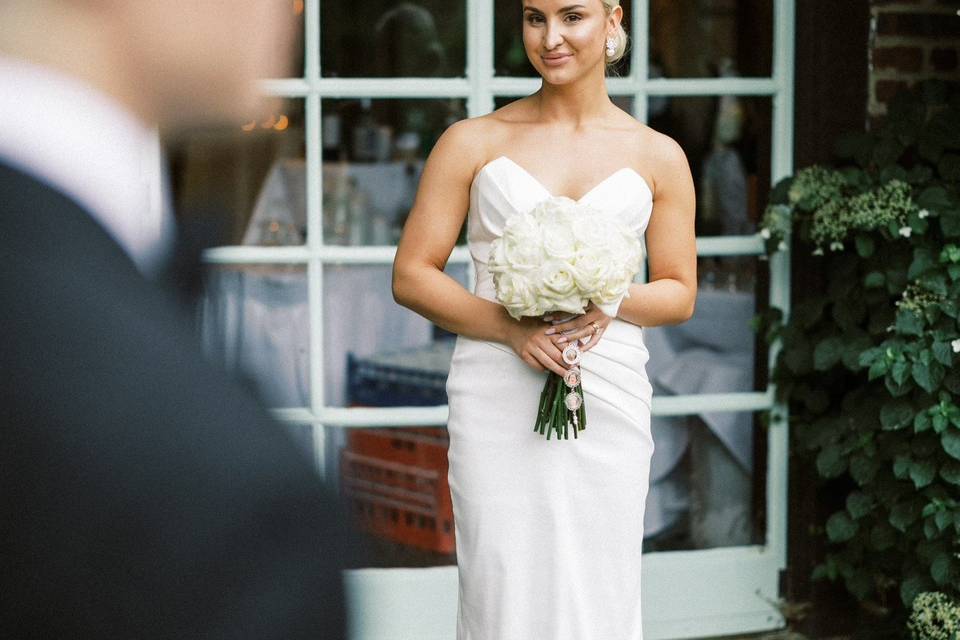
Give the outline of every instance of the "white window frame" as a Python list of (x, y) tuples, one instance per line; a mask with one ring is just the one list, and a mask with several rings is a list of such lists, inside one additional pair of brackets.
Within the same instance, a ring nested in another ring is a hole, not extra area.
[[(392, 264), (396, 246), (326, 246), (322, 235), (321, 100), (327, 98), (465, 98), (469, 118), (492, 112), (496, 96), (528, 95), (539, 88), (540, 78), (494, 77), (494, 0), (458, 0), (466, 2), (466, 76), (458, 78), (324, 78), (320, 76), (320, 0), (305, 0), (305, 70), (304, 78), (263, 80), (260, 87), (264, 94), (305, 100), (306, 172), (315, 179), (306, 182), (308, 238), (305, 247), (218, 247), (205, 252), (205, 261), (212, 264), (302, 264), (307, 266), (310, 316), (310, 407), (275, 409), (276, 416), (291, 423), (313, 425), (317, 466), (324, 473), (325, 426), (345, 428), (447, 425), (448, 407), (344, 408), (326, 406), (324, 395), (323, 310), (323, 266), (329, 264)], [(643, 570), (644, 635), (647, 640), (690, 638), (782, 628), (784, 621), (774, 605), (778, 597), (780, 571), (786, 567), (788, 435), (786, 420), (772, 423), (767, 431), (766, 530), (764, 544), (711, 549), (644, 553)], [(773, 0), (773, 65), (771, 78), (648, 78), (648, 46), (632, 47), (630, 76), (607, 78), (609, 94), (633, 96), (633, 116), (645, 122), (648, 96), (736, 95), (769, 97), (772, 101), (771, 184), (793, 172), (795, 0)], [(452, 565), (426, 568), (364, 568), (345, 571), (353, 636), (357, 640), (383, 640), (395, 638), (454, 639), (457, 601), (457, 567)], [(786, 416), (786, 407), (775, 404), (772, 384), (765, 391), (654, 397), (652, 412), (658, 416), (694, 415), (704, 412), (761, 411), (773, 408)], [(764, 252), (762, 239), (757, 235), (697, 238), (699, 256), (761, 256)], [(770, 305), (790, 313), (790, 248), (770, 258)], [(634, 42), (648, 43), (649, 0), (635, 0), (630, 23)], [(471, 288), (475, 279), (467, 247), (456, 247), (449, 262), (466, 264)], [(772, 346), (768, 362), (773, 365), (780, 345)]]

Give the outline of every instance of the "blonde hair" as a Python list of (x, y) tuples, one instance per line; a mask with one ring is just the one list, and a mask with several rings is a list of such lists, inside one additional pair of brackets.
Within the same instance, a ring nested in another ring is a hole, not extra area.
[[(614, 55), (606, 58), (607, 66), (613, 65), (623, 58), (627, 50), (628, 42), (628, 36), (621, 22), (618, 26), (614, 36), (615, 44)], [(606, 14), (608, 17), (613, 9), (620, 5), (620, 0), (601, 0)]]

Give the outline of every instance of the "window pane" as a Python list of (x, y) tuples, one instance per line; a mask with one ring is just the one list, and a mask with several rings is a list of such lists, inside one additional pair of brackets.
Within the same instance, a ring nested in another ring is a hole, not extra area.
[(321, 74), (326, 77), (461, 77), (465, 75), (466, 26), (464, 0), (420, 0), (416, 3), (400, 2), (393, 0), (365, 0), (361, 2), (346, 0), (324, 0), (321, 4)]
[[(391, 275), (392, 265), (345, 265), (331, 264), (324, 267), (324, 307), (325, 400), (328, 406), (365, 406), (446, 405), (445, 382), (453, 347), (452, 335), (418, 314), (396, 303), (392, 297)], [(447, 263), (446, 273), (467, 288), (467, 264)]]
[(240, 371), (253, 377), (259, 387), (264, 401), (270, 407), (305, 407), (309, 405), (309, 344), (310, 338), (306, 268), (302, 265), (248, 265), (211, 265), (206, 274), (204, 294), (198, 307), (199, 325), (206, 355), (232, 371)]
[(239, 123), (232, 127), (196, 130), (180, 141), (171, 141), (167, 146), (171, 176), (172, 194), (178, 216), (182, 219), (211, 218), (222, 230), (222, 244), (263, 245), (301, 245), (306, 239), (304, 114), (303, 99), (277, 99), (270, 101), (275, 106), (270, 116), (259, 122)]
[(766, 77), (772, 74), (772, 0), (650, 0), (650, 32), (649, 36), (650, 58), (650, 77), (714, 77), (721, 76)]
[(733, 412), (685, 416), (655, 416), (651, 422), (655, 448), (651, 464), (650, 483), (644, 519), (644, 552), (723, 547), (763, 543), (765, 526), (764, 522), (765, 440), (760, 436), (759, 415), (745, 412)]
[(754, 233), (763, 212), (770, 189), (771, 127), (771, 107), (769, 97), (725, 96), (693, 96), (689, 97), (655, 96), (648, 99), (649, 123), (651, 127), (674, 138), (682, 147), (687, 155), (697, 192), (697, 235), (737, 235)]
[(375, 100), (366, 99), (331, 99), (322, 101), (323, 121), (323, 219), (325, 243), (341, 245), (383, 245), (396, 243), (415, 197), (424, 160), (446, 127), (466, 116), (464, 100), (460, 99), (389, 99)]
[[(494, 55), (495, 75), (500, 76), (525, 77), (535, 77), (539, 74), (531, 64), (524, 49), (522, 31), (523, 27), (522, 4), (519, 0), (495, 0), (494, 33)], [(630, 28), (632, 17), (632, 0), (620, 0), (623, 11), (623, 18), (621, 22), (629, 36), (627, 53), (609, 73), (609, 77), (618, 76), (627, 76), (630, 72), (630, 51), (634, 43)]]
[(645, 327), (643, 333), (645, 343), (650, 353), (647, 374), (657, 395), (702, 394), (757, 391), (766, 388), (765, 373), (766, 348), (752, 327), (752, 319), (759, 310), (767, 307), (768, 263), (751, 256), (698, 257), (698, 290), (695, 310), (692, 318), (682, 324)]
[[(325, 451), (330, 483), (338, 484), (353, 512), (352, 533), (366, 544), (370, 553), (366, 566), (420, 566), (455, 564), (453, 518), (447, 475), (447, 432), (444, 427), (430, 427), (326, 429)], [(327, 265), (324, 272), (325, 393), (328, 405), (385, 407), (445, 405), (447, 401), (445, 386), (456, 337), (393, 301), (390, 291), (390, 265)], [(449, 263), (445, 272), (467, 288), (467, 265)]]

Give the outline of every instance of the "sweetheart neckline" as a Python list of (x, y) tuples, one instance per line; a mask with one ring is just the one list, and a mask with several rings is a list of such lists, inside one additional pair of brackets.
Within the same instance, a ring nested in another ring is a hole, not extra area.
[(505, 160), (518, 169), (536, 184), (550, 197), (566, 197), (577, 204), (581, 204), (592, 194), (597, 191), (605, 184), (616, 176), (624, 172), (629, 172), (639, 178), (648, 193), (653, 197), (653, 192), (645, 178), (637, 171), (631, 167), (625, 166), (616, 170), (586, 191), (580, 198), (575, 199), (568, 196), (558, 196), (553, 193), (535, 176), (521, 165), (506, 155), (502, 154), (483, 164), (475, 175), (471, 184), (471, 186), (477, 181), (482, 173), (496, 162), (501, 160)]

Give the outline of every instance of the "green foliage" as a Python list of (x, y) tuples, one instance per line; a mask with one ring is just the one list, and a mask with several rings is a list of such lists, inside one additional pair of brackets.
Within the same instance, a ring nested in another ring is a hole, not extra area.
[(757, 326), (768, 341), (781, 343), (772, 375), (779, 399), (788, 403), (794, 451), (810, 457), (823, 479), (838, 479), (851, 487), (843, 509), (829, 516), (823, 529), (830, 544), (813, 577), (842, 581), (857, 598), (887, 606), (898, 601), (909, 607), (920, 593), (937, 589), (953, 600), (960, 596), (960, 295), (960, 92), (936, 81), (926, 81), (894, 98), (886, 124), (876, 132), (846, 134), (836, 144), (839, 167), (811, 166), (783, 180), (773, 189), (761, 231), (770, 255), (792, 241), (793, 249), (815, 254), (827, 277), (826, 291), (797, 292), (789, 319), (776, 309), (758, 319)]

